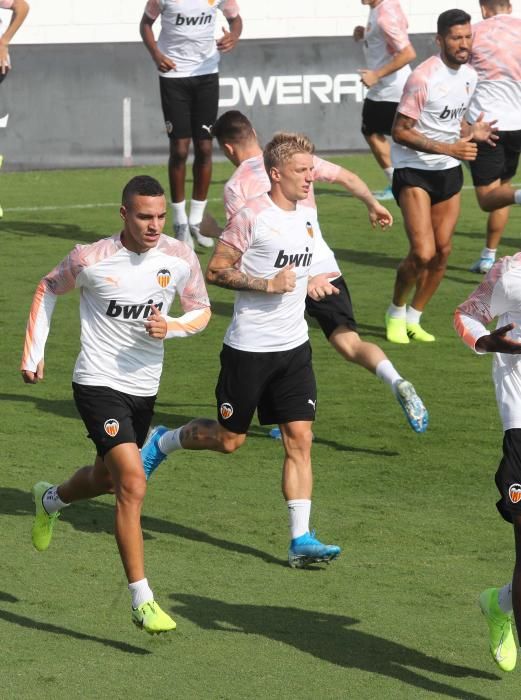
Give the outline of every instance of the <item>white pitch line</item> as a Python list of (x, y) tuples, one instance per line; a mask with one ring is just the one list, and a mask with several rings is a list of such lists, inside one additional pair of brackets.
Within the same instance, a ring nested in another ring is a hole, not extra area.
[[(112, 207), (118, 207), (122, 204), (118, 202), (119, 203), (89, 203), (83, 204), (61, 205), (42, 206), (34, 207), (15, 207), (11, 208), (7, 207), (3, 208), (4, 213), (13, 213), (30, 212), (47, 211), (66, 210), (89, 209)], [(223, 198), (209, 198), (207, 202), (221, 202)], [(462, 189), (465, 190), (472, 190), (474, 189), (472, 185), (464, 185)], [(512, 187), (521, 187), (521, 183), (512, 183)]]
[[(115, 207), (121, 206), (120, 202), (117, 203), (93, 203), (64, 205), (58, 205), (31, 207), (15, 207), (11, 208), (7, 207), (3, 208), (4, 213), (34, 212), (43, 211), (70, 210)], [(214, 198), (206, 200), (209, 202), (221, 202), (223, 198)]]

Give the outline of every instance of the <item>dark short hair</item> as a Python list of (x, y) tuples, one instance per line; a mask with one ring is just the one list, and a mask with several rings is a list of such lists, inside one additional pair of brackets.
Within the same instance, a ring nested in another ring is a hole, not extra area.
[(457, 9), (451, 9), (440, 14), (437, 21), (437, 33), (442, 36), (445, 36), (453, 26), (467, 24), (471, 22), (471, 16), (463, 10)]
[(221, 144), (226, 142), (233, 143), (237, 143), (243, 141), (247, 141), (255, 137), (255, 133), (252, 125), (248, 118), (238, 110), (229, 110), (221, 115), (217, 120), (212, 127), (212, 136)]
[(150, 196), (155, 197), (164, 195), (164, 190), (159, 181), (154, 178), (147, 175), (139, 175), (132, 178), (125, 186), (122, 193), (122, 203), (124, 207), (129, 207), (134, 196)]

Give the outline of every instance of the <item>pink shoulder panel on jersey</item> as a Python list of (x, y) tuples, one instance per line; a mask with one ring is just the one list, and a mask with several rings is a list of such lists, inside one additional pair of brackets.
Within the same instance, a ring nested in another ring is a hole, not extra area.
[(408, 34), (408, 23), (405, 15), (398, 0), (388, 0), (377, 7), (377, 20), (378, 26), (385, 38), (389, 54), (392, 55), (401, 51), (411, 43)]
[[(465, 344), (474, 350), (476, 341), (483, 333), (483, 329), (494, 317), (491, 310), (491, 303), (493, 291), (495, 286), (504, 273), (507, 266), (509, 258), (502, 258), (494, 264), (483, 281), (455, 311), (454, 324), (456, 330)], [(512, 257), (518, 262), (521, 262), (521, 252)]]
[(432, 56), (417, 67), (410, 75), (404, 87), (403, 94), (396, 112), (400, 113), (417, 120), (420, 116), (426, 101), (428, 88), (428, 83), (433, 74), (440, 68), (441, 61), (438, 56)]
[(51, 272), (46, 275), (42, 281), (48, 290), (57, 295), (66, 293), (75, 287), (76, 279), (84, 268), (91, 266), (104, 259), (113, 255), (121, 249), (122, 245), (119, 239), (119, 233), (114, 236), (106, 239), (100, 240), (92, 244), (82, 245), (77, 245)]
[(0, 0), (0, 8), (5, 9), (10, 9), (13, 5), (14, 4), (14, 0)]
[(161, 8), (158, 0), (148, 0), (145, 7), (144, 12), (150, 19), (155, 20), (161, 13)]
[(235, 248), (243, 254), (248, 250), (252, 243), (256, 225), (257, 217), (260, 213), (271, 206), (269, 198), (264, 194), (256, 198), (246, 201), (246, 206), (239, 210), (227, 223), (221, 235), (220, 240), (225, 243)]
[(269, 178), (265, 169), (262, 155), (242, 162), (225, 186), (224, 191), (224, 204), (227, 218), (229, 218), (245, 205), (247, 200), (258, 196), (270, 190), (270, 183)]
[(194, 250), (184, 243), (173, 238), (163, 235), (160, 239), (158, 246), (158, 250), (167, 255), (181, 259), (188, 265), (190, 272), (189, 278), (183, 289), (179, 289), (179, 297), (184, 313), (194, 310), (210, 306), (207, 290), (205, 285), (204, 278), (198, 258)]
[(226, 19), (232, 19), (238, 15), (240, 11), (238, 4), (235, 0), (225, 0), (219, 7)]
[(521, 82), (521, 19), (506, 15), (497, 15), (473, 26), (473, 40), (471, 64), (477, 71), (480, 80), (495, 80), (508, 79)]

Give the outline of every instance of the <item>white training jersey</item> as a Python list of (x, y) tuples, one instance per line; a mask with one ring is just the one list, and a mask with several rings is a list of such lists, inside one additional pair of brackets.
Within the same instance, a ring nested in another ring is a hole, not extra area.
[[(406, 83), (397, 112), (416, 120), (415, 130), (429, 138), (439, 142), (452, 143), (459, 140), (461, 124), (477, 82), (477, 75), (475, 70), (467, 64), (462, 65), (457, 69), (449, 68), (438, 55), (431, 57), (419, 65), (412, 73)], [(393, 142), (391, 150), (392, 163), (395, 168), (415, 168), (423, 170), (443, 170), (458, 166), (460, 161), (450, 156), (421, 152)]]
[[(514, 322), (515, 328), (506, 335), (512, 339), (521, 343), (521, 253), (503, 258), (496, 262), (477, 289), (455, 311), (455, 328), (462, 339), (470, 348), (475, 350), (475, 344), (480, 337), (489, 333), (485, 326), (496, 317), (498, 328)], [(521, 355), (494, 353), (493, 374), (497, 402), (504, 429), (521, 428)]]
[[(168, 329), (167, 338), (188, 336), (203, 330), (210, 317), (209, 301), (197, 256), (189, 247), (175, 239), (162, 235), (156, 247), (142, 254), (131, 252), (121, 244), (120, 233), (88, 245), (77, 245), (66, 258), (41, 280), (33, 299), (27, 329), (21, 368), (34, 372), (42, 359), (57, 295), (80, 288), (81, 349), (74, 368), (73, 381), (79, 384), (94, 386), (107, 386), (122, 392), (138, 396), (154, 396), (158, 391), (163, 359), (163, 342), (148, 335), (144, 326), (154, 304), (166, 318)], [(177, 292), (185, 315), (179, 318), (171, 318), (166, 315)]]
[[(403, 50), (411, 43), (408, 36), (408, 24), (407, 19), (401, 7), (399, 0), (383, 0), (380, 4), (370, 10), (367, 24), (364, 35), (363, 47), (367, 68), (371, 70), (377, 70), (390, 62), (396, 54)], [(380, 79), (378, 83), (369, 89), (366, 96), (370, 99), (376, 101), (382, 101), (399, 102), (406, 81), (411, 72), (411, 66), (407, 65), (394, 72)]]
[(220, 55), (216, 45), (215, 34), (217, 11), (221, 10), (226, 19), (232, 19), (239, 14), (239, 8), (235, 0), (148, 0), (144, 12), (150, 19), (154, 20), (161, 15), (161, 28), (157, 43), (159, 50), (176, 63), (176, 69), (165, 73), (159, 72), (162, 77), (173, 78), (207, 75), (217, 72)]
[[(231, 218), (245, 205), (246, 201), (267, 192), (271, 189), (271, 184), (264, 165), (263, 155), (259, 154), (242, 162), (224, 186), (224, 203), (227, 220)], [(316, 242), (310, 272), (311, 276), (326, 272), (340, 272), (339, 267), (335, 259), (334, 254), (325, 241), (322, 236)], [(313, 155), (313, 176), (315, 181), (333, 183), (337, 177), (341, 167)], [(316, 209), (316, 204), (312, 184), (307, 197), (300, 205)]]
[(275, 205), (266, 193), (247, 201), (245, 206), (228, 221), (220, 240), (238, 250), (242, 254), (238, 268), (246, 274), (257, 278), (268, 279), (272, 278), (289, 264), (293, 263), (296, 276), (296, 286), (293, 291), (281, 294), (274, 294), (257, 291), (236, 291), (233, 316), (224, 338), (224, 343), (239, 350), (254, 352), (271, 352), (288, 350), (299, 346), (308, 339), (308, 330), (304, 315), (309, 271), (316, 243), (321, 237), (315, 209), (298, 203), (294, 211), (286, 211)]
[(472, 53), (470, 63), (478, 73), (478, 83), (469, 106), (469, 121), (474, 122), (482, 111), (486, 121), (498, 120), (496, 126), (499, 130), (513, 131), (521, 129), (521, 19), (508, 14), (498, 14), (473, 25), (473, 34)]

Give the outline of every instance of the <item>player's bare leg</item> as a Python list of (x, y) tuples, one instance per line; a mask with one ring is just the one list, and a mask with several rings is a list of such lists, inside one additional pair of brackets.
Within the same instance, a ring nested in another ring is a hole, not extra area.
[(418, 433), (425, 432), (428, 426), (428, 413), (421, 399), (412, 384), (400, 375), (383, 351), (377, 345), (362, 340), (357, 332), (345, 326), (338, 326), (329, 337), (329, 343), (348, 361), (357, 364), (375, 374), (388, 384), (401, 407), (411, 428)]
[(311, 462), (312, 426), (312, 421), (294, 421), (280, 425), (281, 435), (285, 453), (282, 477), (282, 491), (286, 500), (297, 499), (311, 499), (313, 482)]
[(194, 199), (202, 201), (207, 199), (208, 192), (211, 181), (212, 169), (212, 139), (200, 139), (193, 142), (194, 147), (193, 176), (193, 190), (192, 195)]
[(431, 204), (429, 195), (423, 189), (414, 187), (404, 187), (400, 194), (400, 205), (404, 219), (405, 230), (409, 240), (409, 252), (399, 265), (397, 270), (393, 294), (393, 304), (400, 307), (405, 306), (410, 293), (416, 286), (422, 273), (426, 270), (428, 265), (435, 257), (436, 251), (434, 232), (431, 219)]
[(288, 552), (288, 562), (292, 568), (302, 568), (312, 563), (319, 562), (328, 562), (338, 557), (341, 551), (339, 546), (324, 544), (317, 539), (314, 532), (310, 532), (309, 521), (310, 517), (313, 480), (311, 461), (312, 421), (293, 421), (284, 424), (280, 424), (281, 436), (285, 452), (282, 477), (282, 491), (288, 507), (290, 534), (290, 544)]
[(421, 276), (410, 306), (422, 312), (436, 291), (444, 276), (452, 245), (452, 238), (460, 210), (460, 194), (458, 193), (449, 199), (431, 206), (431, 218), (435, 244), (435, 254), (427, 264), (425, 268), (425, 274)]
[(380, 167), (384, 170), (387, 168), (391, 167), (391, 151), (390, 144), (385, 135), (373, 133), (374, 134), (364, 135), (373, 155)]
[[(508, 222), (510, 211), (510, 206), (505, 206), (490, 212), (487, 221), (486, 243), (481, 252), (479, 259), (471, 265), (470, 270), (474, 272), (485, 273), (490, 269), (495, 261), (497, 248), (498, 248), (504, 230)], [(483, 209), (482, 202), (485, 202), (488, 194), (498, 187), (505, 184), (509, 184), (509, 180), (501, 181), (498, 179), (492, 183), (475, 187), (475, 192), (479, 205)]]
[(379, 363), (388, 359), (384, 352), (375, 344), (362, 340), (357, 332), (345, 326), (338, 326), (329, 337), (329, 342), (345, 360), (360, 365), (372, 373), (376, 373), (376, 368)]
[(170, 139), (170, 150), (168, 166), (168, 171), (171, 197), (171, 201), (177, 203), (185, 200), (185, 188), (186, 166), (191, 139), (189, 138), (183, 138), (181, 139)]
[(393, 171), (391, 157), (391, 148), (389, 140), (382, 134), (373, 133), (364, 135), (374, 157), (388, 179), (388, 184), (386, 188), (381, 191), (373, 193), (375, 197), (380, 200), (392, 200), (393, 196), (391, 187), (392, 183), (392, 175)]
[(67, 503), (72, 503), (79, 500), (91, 499), (104, 494), (114, 493), (114, 488), (111, 476), (102, 458), (98, 455), (93, 465), (80, 468), (66, 481), (57, 487), (58, 494), (63, 501)]

